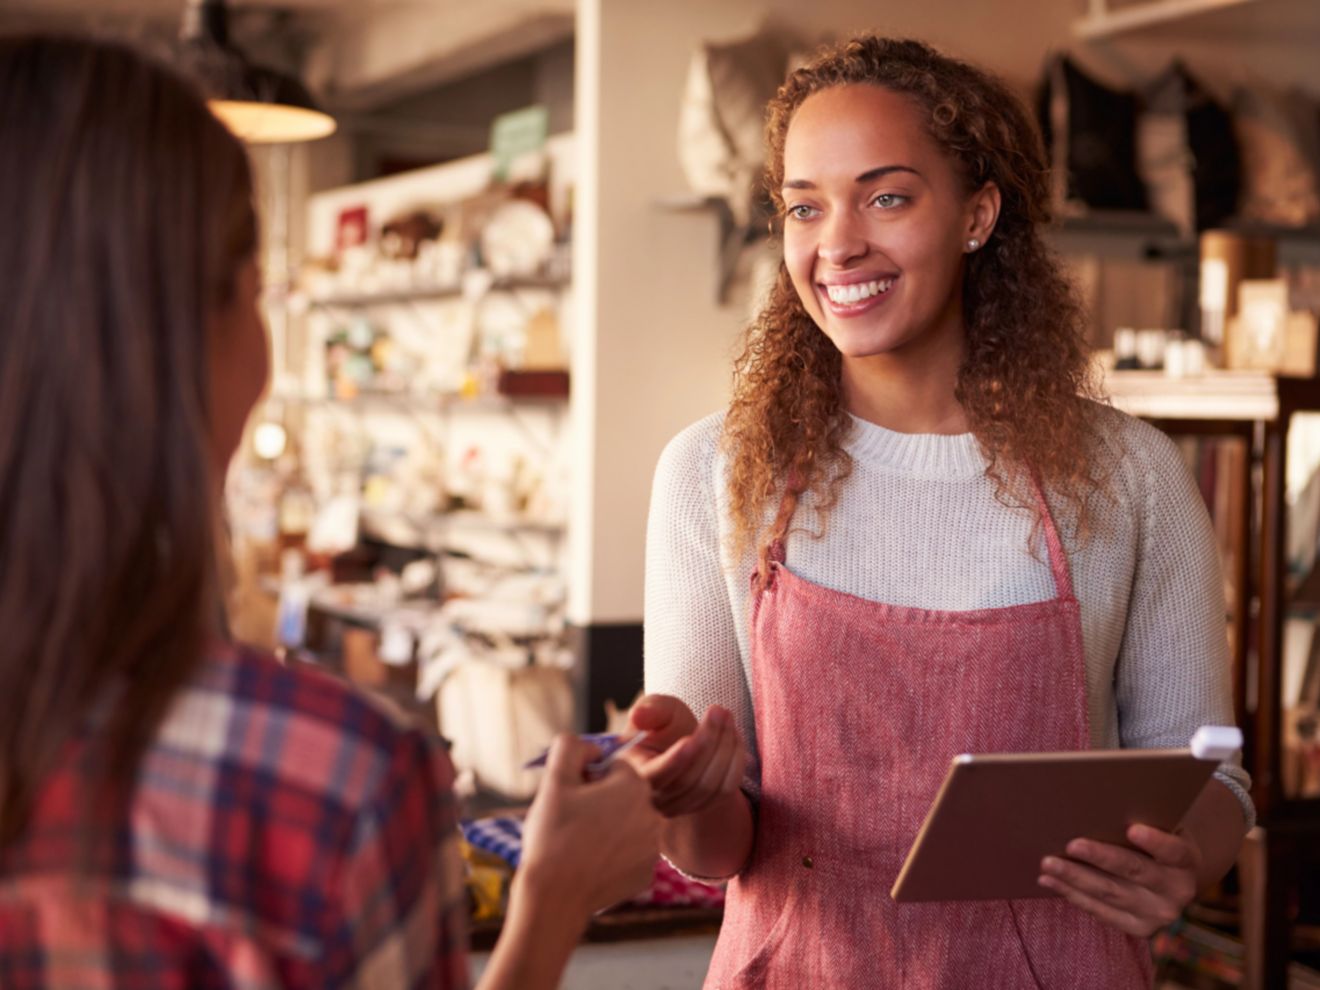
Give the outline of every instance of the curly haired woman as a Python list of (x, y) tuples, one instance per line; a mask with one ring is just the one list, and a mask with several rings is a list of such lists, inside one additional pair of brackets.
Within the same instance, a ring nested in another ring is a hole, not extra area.
[(652, 733), (643, 769), (666, 821), (661, 848), (685, 871), (731, 878), (728, 909), (707, 987), (1137, 987), (1152, 981), (1147, 938), (1230, 867), (1253, 813), (1240, 766), (1222, 765), (1176, 834), (1134, 825), (1130, 849), (1081, 840), (1042, 864), (1040, 884), (1059, 896), (1021, 901), (895, 904), (887, 892), (955, 753), (1185, 745), (1198, 725), (1232, 720), (1219, 560), (1208, 514), (1174, 444), (1154, 429), (1097, 402), (1084, 345), (1083, 315), (1041, 237), (1049, 207), (1045, 159), (1028, 113), (1000, 81), (918, 43), (863, 36), (825, 53), (790, 76), (770, 105), (768, 185), (781, 214), (784, 260), (770, 300), (749, 328), (729, 410), (691, 426), (671, 442), (657, 468), (648, 541), (646, 625), (647, 691), (631, 720)]

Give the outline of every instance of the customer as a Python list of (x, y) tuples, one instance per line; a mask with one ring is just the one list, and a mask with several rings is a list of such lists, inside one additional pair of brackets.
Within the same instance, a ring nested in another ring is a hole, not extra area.
[[(345, 684), (217, 639), (214, 523), (224, 472), (266, 375), (251, 179), (243, 150), (186, 83), (122, 46), (49, 37), (0, 39), (0, 548), (0, 985), (10, 990), (39, 987), (456, 987), (466, 985), (465, 902), (449, 761), (437, 742)], [(590, 747), (561, 738), (527, 823), (524, 863), (514, 883), (508, 919), (481, 986), (522, 989), (553, 986), (591, 913), (641, 888), (651, 875), (658, 824), (645, 784), (626, 766), (589, 785), (581, 777)]]
[(656, 732), (643, 769), (667, 818), (661, 849), (683, 869), (706, 877), (735, 876), (708, 987), (1137, 987), (1152, 981), (1146, 936), (1177, 917), (1196, 891), (1230, 868), (1252, 813), (1240, 767), (1223, 765), (1175, 835), (1136, 825), (1128, 834), (1137, 851), (1081, 840), (1042, 864), (1041, 885), (1062, 898), (982, 903), (896, 904), (887, 894), (955, 753), (1185, 745), (1198, 725), (1232, 720), (1222, 588), (1213, 527), (1175, 445), (1154, 429), (1095, 402), (1084, 345), (1084, 316), (1041, 237), (1049, 213), (1046, 162), (1028, 113), (999, 81), (920, 43), (865, 36), (828, 51), (791, 75), (770, 104), (768, 186), (782, 216), (784, 260), (768, 303), (749, 327), (728, 412), (698, 422), (670, 443), (657, 469), (648, 539), (646, 637), (647, 697), (632, 712), (633, 725)]

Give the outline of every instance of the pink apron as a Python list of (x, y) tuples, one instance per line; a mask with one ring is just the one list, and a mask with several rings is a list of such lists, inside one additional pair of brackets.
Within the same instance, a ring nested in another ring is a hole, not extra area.
[(837, 988), (1135, 988), (1153, 983), (1148, 944), (1107, 927), (1061, 899), (896, 905), (888, 893), (953, 756), (961, 753), (1082, 749), (1090, 747), (1080, 615), (1062, 545), (1047, 506), (1038, 492), (1057, 598), (1023, 606), (956, 612), (889, 606), (820, 587), (795, 575), (784, 565), (783, 520), (765, 587), (754, 577), (750, 635), (756, 727), (762, 764), (762, 794), (753, 853), (746, 869), (730, 882), (724, 922), (705, 985), (710, 990)]

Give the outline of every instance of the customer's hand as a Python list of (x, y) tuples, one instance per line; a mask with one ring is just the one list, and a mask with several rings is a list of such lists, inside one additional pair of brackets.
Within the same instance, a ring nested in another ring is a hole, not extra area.
[(1202, 853), (1190, 835), (1171, 833), (1143, 825), (1129, 827), (1126, 837), (1139, 848), (1135, 850), (1086, 839), (1073, 840), (1066, 848), (1068, 858), (1048, 857), (1042, 863), (1041, 885), (1064, 896), (1067, 900), (1109, 925), (1133, 936), (1146, 937), (1177, 920), (1196, 893)]
[(747, 762), (747, 753), (730, 712), (718, 705), (710, 706), (699, 724), (688, 707), (674, 696), (646, 695), (631, 708), (629, 718), (631, 731), (647, 731), (647, 738), (629, 753), (628, 757), (651, 785), (653, 799), (658, 810), (668, 818), (701, 811), (739, 790)]
[(560, 735), (552, 745), (544, 779), (524, 825), (523, 854), (516, 881), (532, 897), (545, 898), (555, 905), (575, 905), (589, 914), (641, 892), (651, 882), (657, 855), (661, 819), (651, 804), (648, 784), (626, 763), (617, 760), (602, 779), (588, 783), (583, 776), (587, 764), (599, 751), (571, 735)]

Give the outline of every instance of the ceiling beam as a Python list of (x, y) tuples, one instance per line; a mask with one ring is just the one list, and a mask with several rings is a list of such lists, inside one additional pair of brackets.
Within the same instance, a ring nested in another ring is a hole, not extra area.
[(362, 15), (337, 17), (335, 24), (309, 52), (304, 68), (305, 81), (332, 107), (348, 110), (365, 110), (544, 49), (574, 36), (573, 0), (558, 0), (554, 3), (486, 2), (482, 3), (411, 3), (388, 7), (368, 7)]

